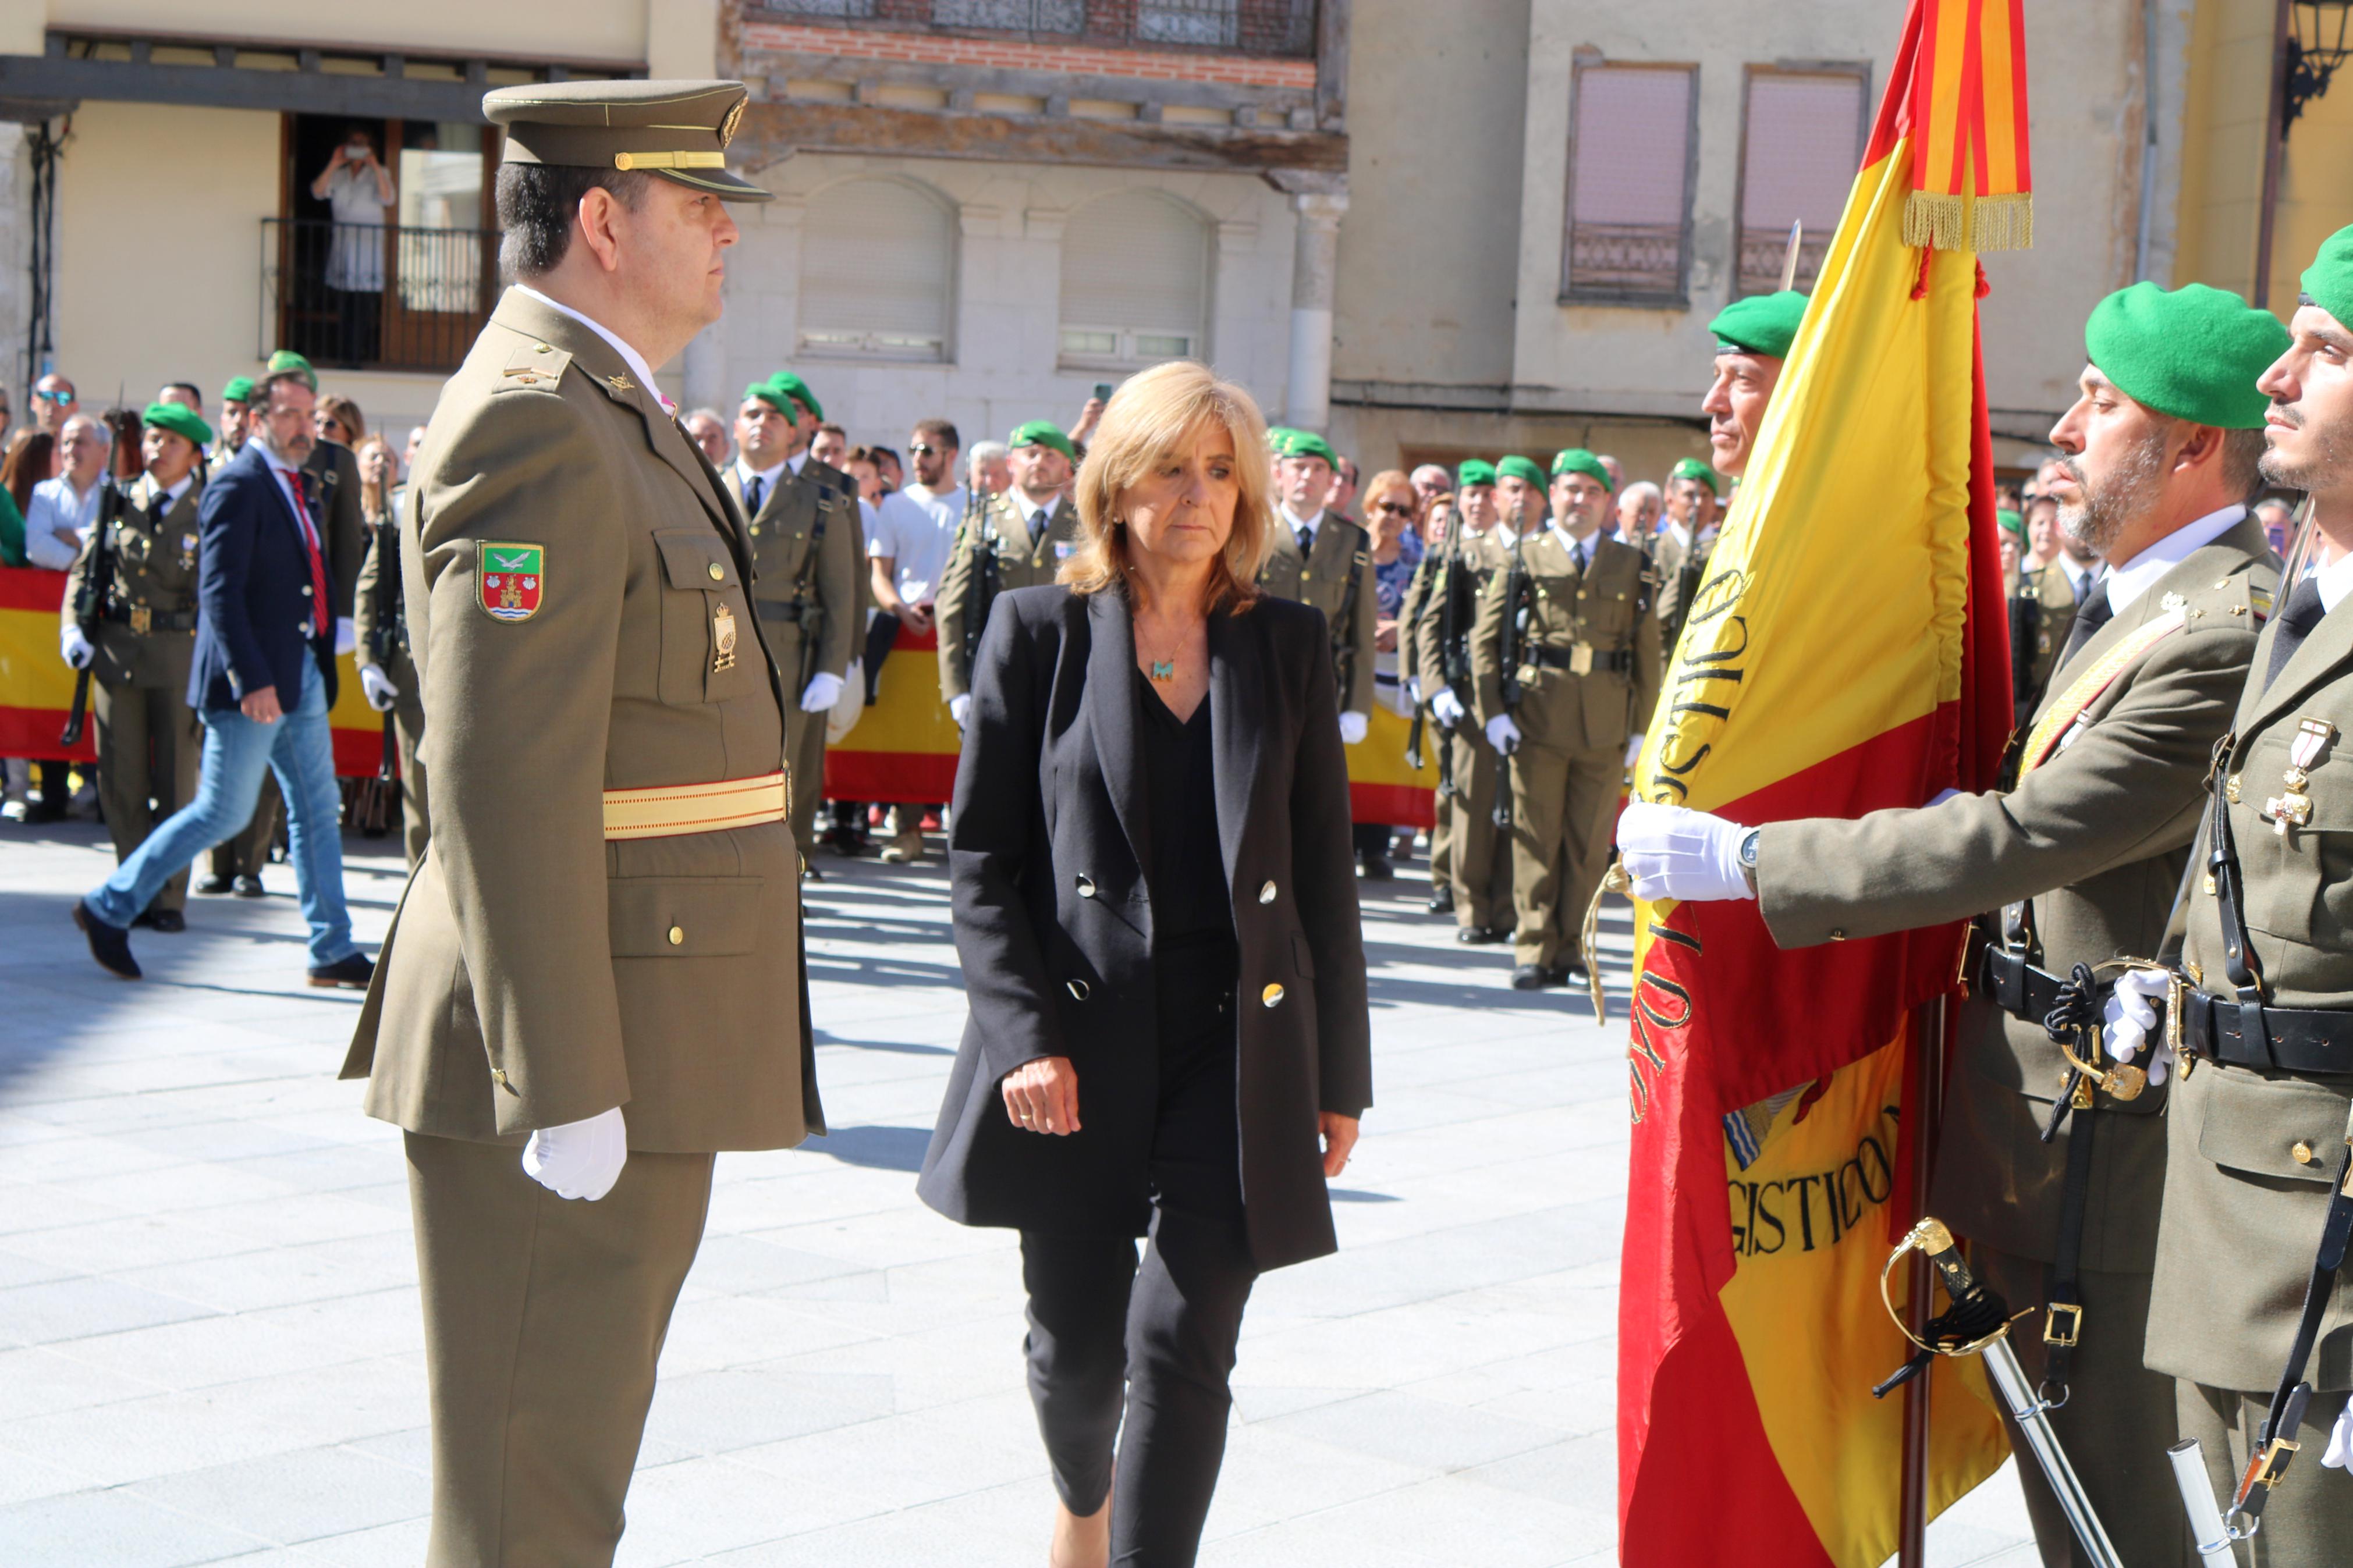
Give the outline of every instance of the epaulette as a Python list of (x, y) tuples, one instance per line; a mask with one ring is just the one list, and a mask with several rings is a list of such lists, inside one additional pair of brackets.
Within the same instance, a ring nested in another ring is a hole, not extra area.
[(511, 354), (495, 390), (501, 391), (520, 387), (553, 389), (561, 379), (571, 360), (570, 353), (542, 342), (531, 340), (518, 342)]
[(2185, 612), (2187, 629), (2193, 631), (2228, 628), (2259, 632), (2272, 611), (2272, 595), (2255, 583), (2252, 567), (2242, 565), (2185, 595), (2167, 596), (2179, 602)]

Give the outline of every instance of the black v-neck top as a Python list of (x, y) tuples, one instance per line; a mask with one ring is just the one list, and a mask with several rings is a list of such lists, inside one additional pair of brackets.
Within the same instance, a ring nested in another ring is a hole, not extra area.
[(1234, 942), (1233, 920), (1218, 822), (1210, 702), (1206, 695), (1189, 720), (1179, 721), (1140, 669), (1135, 672), (1152, 862), (1147, 870), (1155, 956), (1183, 948)]

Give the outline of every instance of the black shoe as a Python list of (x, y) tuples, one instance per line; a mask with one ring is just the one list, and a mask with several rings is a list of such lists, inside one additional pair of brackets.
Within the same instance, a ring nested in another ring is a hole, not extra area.
[(243, 898), (261, 898), (266, 896), (266, 889), (259, 876), (240, 875), (235, 879), (233, 886), (236, 896)]
[(67, 815), (67, 806), (63, 801), (52, 801), (45, 795), (38, 802), (28, 802), (22, 821), (27, 825), (49, 824), (64, 820)]
[(85, 901), (78, 901), (72, 911), (73, 922), (85, 932), (93, 959), (102, 967), (121, 980), (138, 980), (143, 976), (131, 952), (126, 930), (108, 923), (92, 912)]
[(815, 864), (805, 859), (802, 864), (801, 874), (804, 879), (809, 880), (825, 880), (824, 875)]
[(1514, 968), (1511, 976), (1511, 986), (1516, 990), (1539, 990), (1560, 984), (1552, 969), (1533, 964), (1523, 964)]
[(1451, 886), (1442, 886), (1432, 892), (1426, 906), (1429, 912), (1435, 914), (1451, 913), (1455, 908), (1454, 895)]
[(233, 886), (233, 879), (221, 876), (207, 876), (195, 883), (194, 890), (200, 894), (213, 896), (226, 895), (231, 892)]
[(1384, 881), (1392, 879), (1394, 873), (1393, 864), (1386, 855), (1371, 853), (1358, 855), (1358, 875), (1365, 880)]
[(185, 920), (181, 911), (174, 910), (156, 910), (151, 909), (134, 920), (134, 926), (145, 927), (160, 933), (170, 934), (182, 932), (185, 929)]
[(375, 965), (364, 954), (354, 953), (328, 965), (311, 967), (308, 973), (308, 984), (317, 988), (365, 989), (372, 979)]
[(1456, 935), (1458, 942), (1472, 945), (1493, 944), (1509, 940), (1511, 932), (1504, 928), (1491, 927), (1466, 926), (1458, 929)]

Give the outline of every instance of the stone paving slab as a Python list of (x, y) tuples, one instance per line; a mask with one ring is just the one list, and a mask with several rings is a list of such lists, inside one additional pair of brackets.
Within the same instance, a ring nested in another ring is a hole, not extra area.
[[(267, 900), (194, 899), (185, 935), (136, 938), (148, 981), (124, 986), (92, 967), (64, 910), (108, 866), (99, 829), (0, 829), (0, 1564), (117, 1568), (406, 1568), (423, 1558), (428, 1492), (421, 1333), (398, 1135), (359, 1114), (357, 1087), (333, 1081), (358, 998), (307, 990), (290, 869), (272, 867)], [(1621, 1042), (1575, 996), (1509, 991), (1507, 953), (1458, 947), (1410, 868), (1395, 884), (1366, 888), (1378, 1102), (1337, 1199), (1341, 1253), (1262, 1279), (1246, 1321), (1228, 1458), (1201, 1561), (1217, 1568), (1556, 1568), (1614, 1559), (1616, 1258), (1627, 1177)], [(1023, 1384), (1018, 1258), (1011, 1235), (954, 1226), (916, 1203), (912, 1185), (965, 1016), (940, 868), (828, 859), (808, 893), (809, 965), (831, 1136), (793, 1152), (723, 1157), (705, 1241), (678, 1308), (631, 1501), (624, 1565), (1037, 1564), (1051, 1494)], [(2030, 1568), (2034, 1559), (2014, 1478), (2006, 1470), (1931, 1530), (1936, 1568)], [(403, 879), (388, 842), (349, 837), (348, 884), (362, 940), (380, 938)], [(1622, 910), (1604, 929), (1623, 949)]]

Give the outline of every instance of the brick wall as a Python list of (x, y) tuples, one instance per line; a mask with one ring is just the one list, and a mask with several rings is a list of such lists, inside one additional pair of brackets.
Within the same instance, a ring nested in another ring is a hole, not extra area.
[[(1314, 90), (1317, 76), (1314, 61), (1173, 50), (1145, 50), (1071, 45), (1052, 45), (868, 28), (834, 28), (746, 20), (740, 42), (744, 50), (839, 57), (842, 58), (1029, 70), (1154, 80), (1182, 81)], [(881, 0), (877, 10), (912, 5), (928, 16), (928, 0)], [(1254, 7), (1245, 12), (1245, 27), (1253, 16), (1270, 15), (1281, 7)]]

